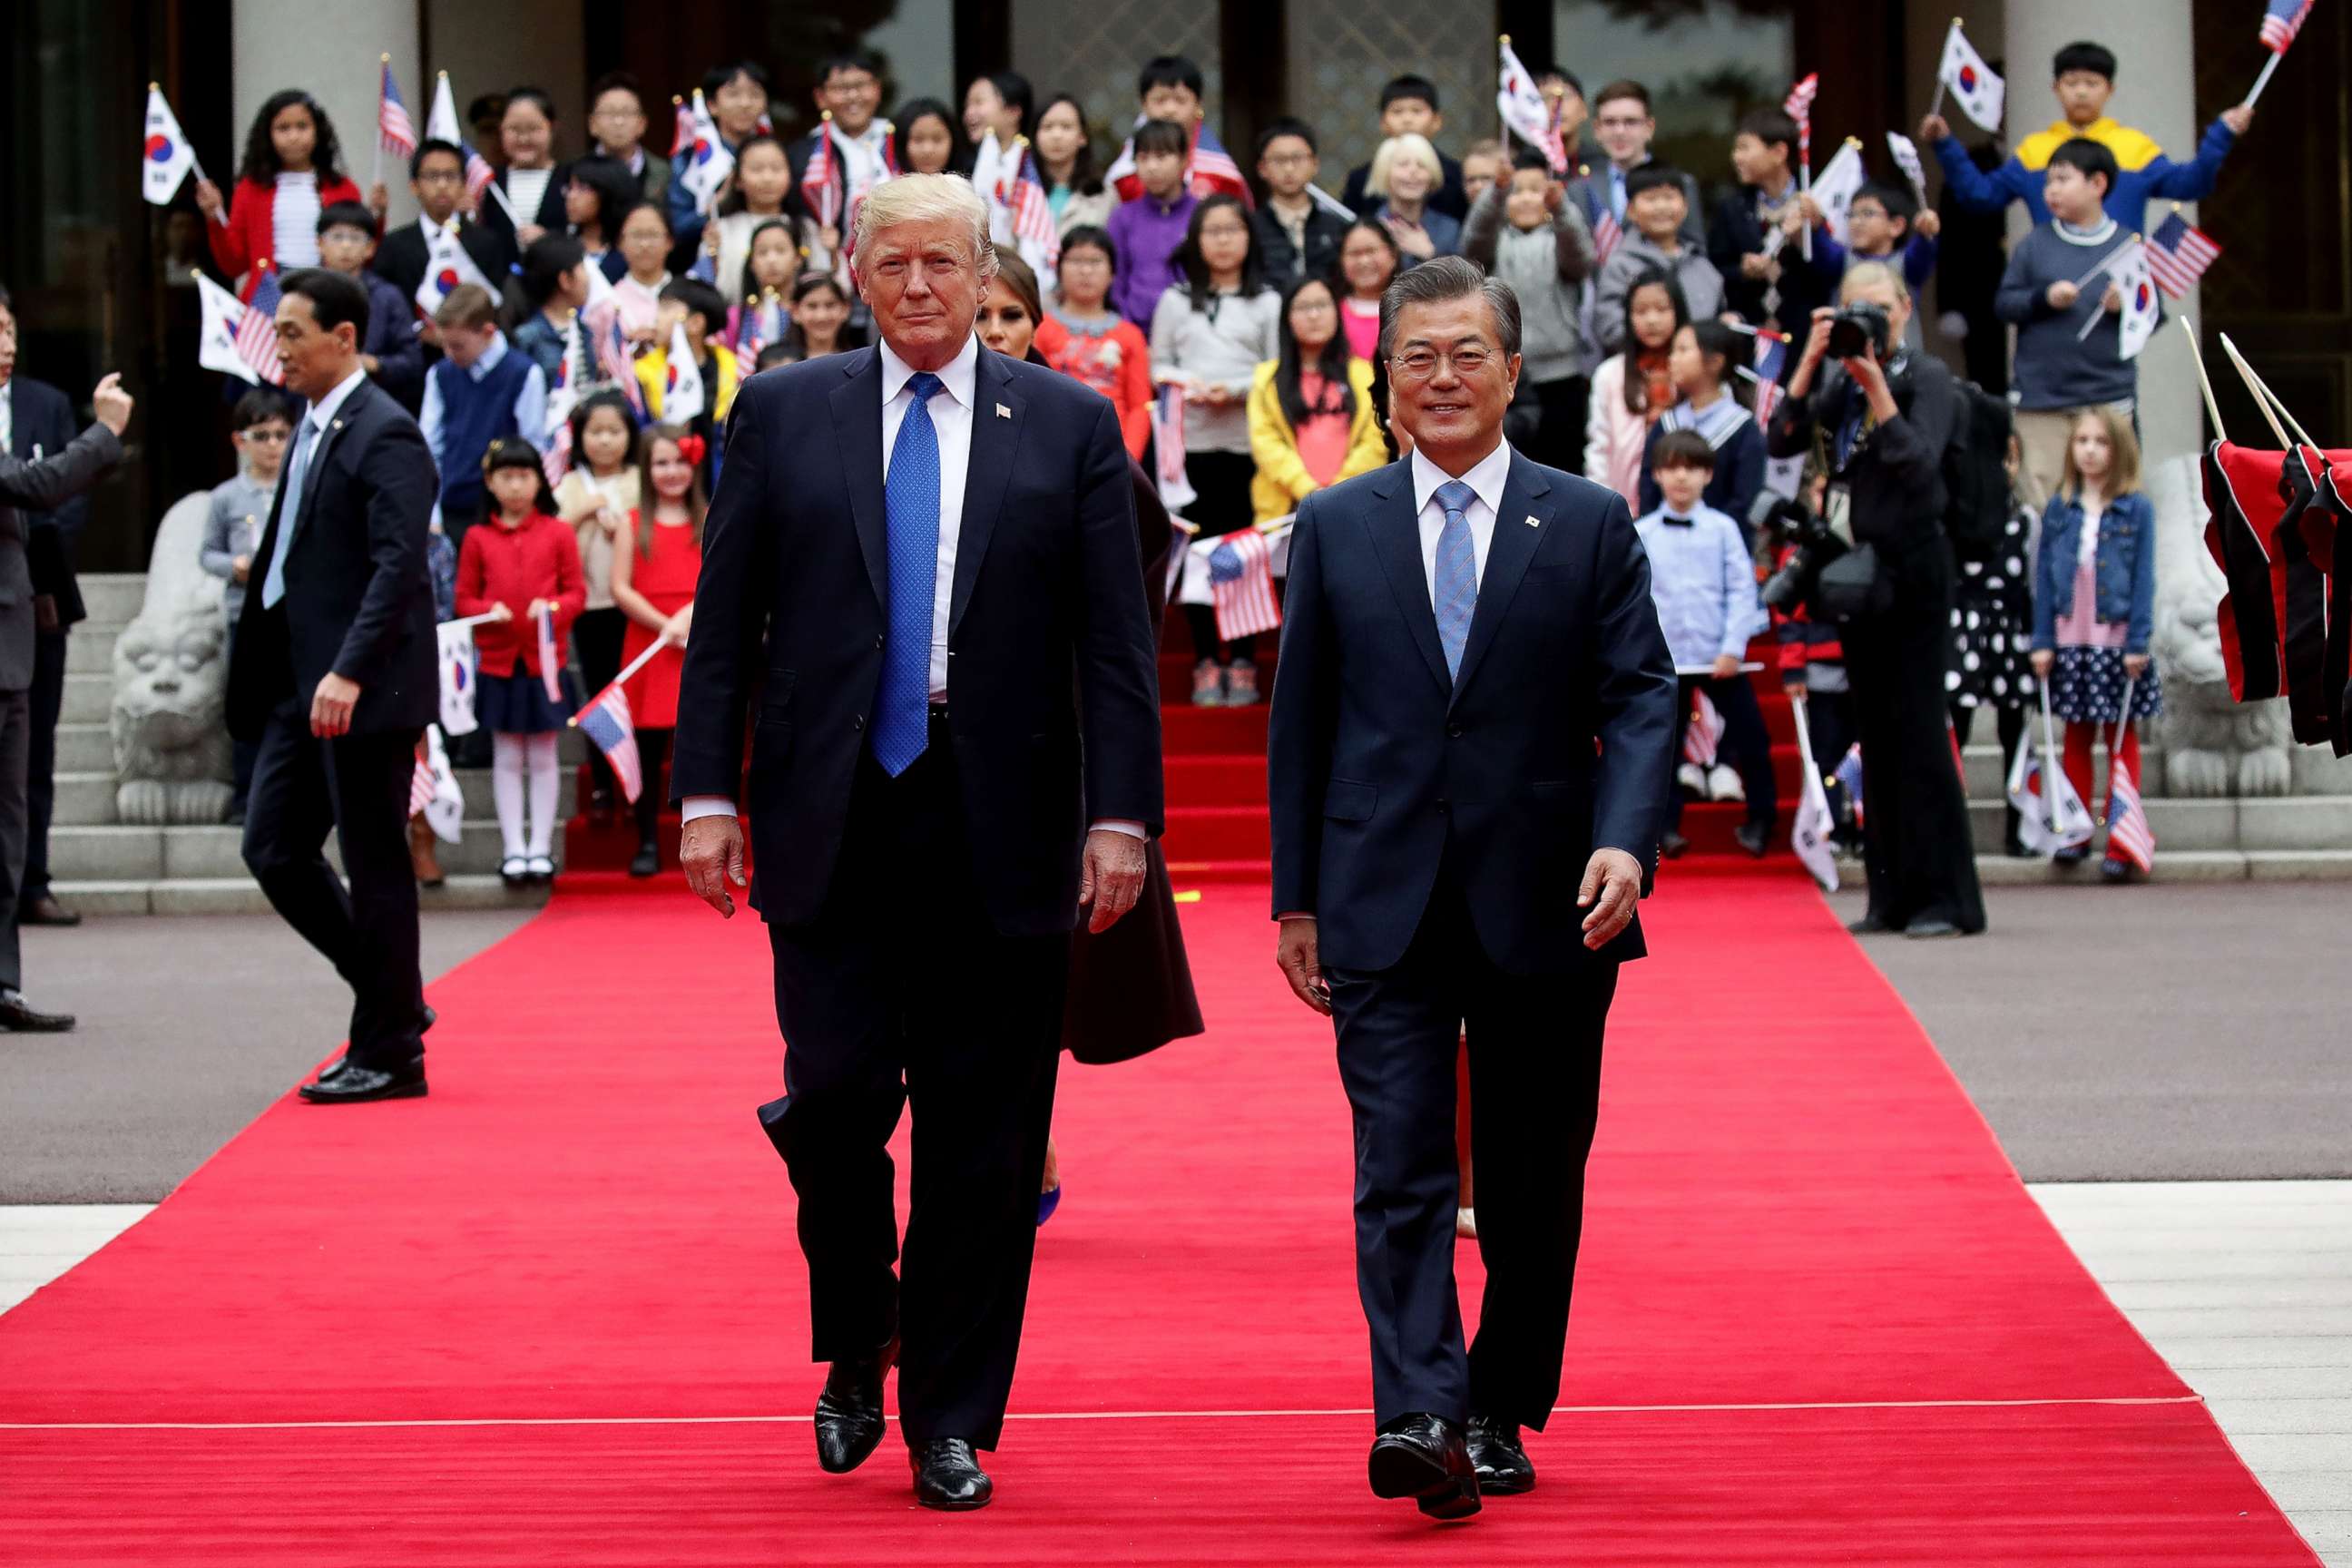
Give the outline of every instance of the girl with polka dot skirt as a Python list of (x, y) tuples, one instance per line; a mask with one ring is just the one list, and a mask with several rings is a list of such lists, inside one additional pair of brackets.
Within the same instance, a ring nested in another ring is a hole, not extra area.
[[(2044, 513), (2036, 563), (2032, 661), (2034, 675), (2046, 683), (2052, 712), (2065, 722), (2063, 768), (2078, 796), (2091, 801), (2093, 738), (2103, 731), (2120, 734), (2115, 754), (2137, 781), (2143, 777), (2135, 721), (2155, 716), (2163, 707), (2159, 680), (2149, 656), (2155, 591), (2155, 519), (2152, 506), (2139, 488), (2140, 450), (2126, 416), (2103, 407), (2076, 414), (2072, 425), (2062, 483)], [(2109, 880), (2127, 880), (2133, 868), (2110, 847), (2102, 872)], [(2078, 862), (2089, 854), (2087, 845), (2058, 852), (2061, 863)]]
[[(1953, 647), (1946, 679), (1949, 712), (1959, 744), (1967, 746), (1979, 710), (1993, 712), (2003, 757), (2002, 778), (2010, 776), (2037, 689), (2029, 658), (2032, 637), (2032, 577), (2034, 513), (2015, 489), (2021, 462), (2019, 443), (2012, 435), (2005, 464), (2012, 485), (2011, 506), (2000, 538), (1982, 559), (1965, 555), (1959, 560), (1952, 621)], [(2008, 804), (2004, 847), (2011, 858), (2032, 858), (2021, 840), (2017, 807)]]

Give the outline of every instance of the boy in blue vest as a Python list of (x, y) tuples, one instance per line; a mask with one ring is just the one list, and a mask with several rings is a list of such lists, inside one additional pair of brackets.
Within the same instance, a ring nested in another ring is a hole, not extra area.
[(546, 437), (547, 389), (542, 373), (529, 356), (513, 352), (496, 324), (496, 308), (489, 293), (478, 285), (463, 284), (450, 290), (434, 314), (446, 358), (428, 373), (419, 425), (441, 476), (437, 519), (453, 544), (461, 546), (464, 533), (482, 512), (486, 495), (481, 464), (492, 440), (516, 435), (537, 445)]
[(1949, 197), (1963, 209), (1996, 215), (2014, 200), (2025, 203), (2034, 225), (2048, 224), (2052, 215), (2043, 199), (2043, 174), (2053, 153), (2064, 142), (2078, 138), (2099, 142), (2114, 155), (2119, 174), (2105, 195), (2105, 210), (2130, 232), (2144, 228), (2147, 205), (2152, 198), (2190, 202), (2210, 195), (2233, 141), (2249, 128), (2255, 110), (2243, 103), (2223, 111), (2202, 135), (2195, 160), (2186, 164), (2174, 163), (2151, 137), (2105, 114), (2113, 89), (2117, 60), (2112, 50), (2094, 42), (2074, 42), (2057, 51), (2053, 60), (2053, 89), (2063, 117), (2021, 142), (2008, 161), (1989, 175), (1977, 168), (1942, 115), (1929, 114), (1920, 123), (1920, 140), (1932, 145), (1943, 168)]

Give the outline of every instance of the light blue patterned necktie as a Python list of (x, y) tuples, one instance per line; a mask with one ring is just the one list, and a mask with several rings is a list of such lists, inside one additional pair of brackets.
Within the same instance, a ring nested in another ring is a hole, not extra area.
[(1446, 519), (1437, 542), (1434, 576), (1434, 606), (1439, 636), (1450, 676), (1457, 679), (1478, 593), (1473, 538), (1465, 511), (1475, 497), (1472, 487), (1460, 480), (1452, 480), (1439, 486), (1433, 494)]
[(284, 570), (298, 522), (316, 427), (307, 405), (298, 419), (297, 439), (287, 465), (285, 491), (271, 556), (266, 569), (262, 590), (262, 608), (272, 609), (285, 597)]
[(928, 744), (929, 678), (940, 522), (941, 484), (938, 437), (927, 402), (944, 389), (938, 375), (922, 371), (906, 383), (913, 398), (900, 424), (886, 474), (885, 495), (887, 543), (887, 630), (871, 740), (872, 753), (888, 775), (898, 777), (921, 755)]

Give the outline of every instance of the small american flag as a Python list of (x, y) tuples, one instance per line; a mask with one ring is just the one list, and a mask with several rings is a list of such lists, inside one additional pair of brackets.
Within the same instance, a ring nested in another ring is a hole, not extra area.
[(1809, 121), (1811, 109), (1818, 94), (1819, 83), (1818, 73), (1810, 73), (1794, 85), (1784, 102), (1784, 112), (1801, 124)]
[(2294, 40), (2312, 8), (2313, 0), (2269, 0), (2266, 13), (2260, 26), (2259, 39), (2263, 46), (2276, 53), (2284, 53)]
[(2202, 231), (2188, 224), (2176, 209), (2150, 236), (2146, 256), (2150, 274), (2164, 292), (2176, 299), (2181, 298), (2221, 252), (2221, 247)]
[(1209, 566), (1213, 597), (1219, 637), (1228, 642), (1279, 627), (1282, 616), (1274, 592), (1271, 556), (1266, 537), (1251, 525), (1225, 537), (1209, 554)]
[(543, 689), (550, 702), (561, 704), (563, 697), (562, 680), (562, 657), (555, 632), (553, 611), (543, 605), (537, 618), (537, 649)]
[(643, 784), (641, 763), (630, 710), (622, 686), (610, 686), (574, 720), (576, 727), (604, 752), (628, 802), (634, 804), (642, 793)]
[(2145, 873), (2152, 870), (2156, 842), (2130, 768), (2118, 755), (2112, 759), (2108, 804), (2108, 854), (2128, 861)]
[(683, 98), (674, 95), (673, 101), (675, 110), (673, 142), (670, 153), (673, 157), (691, 148), (695, 139), (693, 116)]
[(1617, 216), (1604, 205), (1594, 226), (1593, 233), (1597, 264), (1607, 259), (1622, 237), (1622, 226)]
[(1024, 142), (1021, 144), (1020, 163), (1015, 176), (1012, 205), (1014, 233), (1018, 242), (1043, 256), (1045, 268), (1057, 266), (1060, 250), (1058, 229), (1033, 153)]
[(380, 143), (384, 151), (401, 158), (415, 153), (418, 141), (415, 126), (398, 89), (387, 58), (383, 62), (379, 115)]
[(814, 213), (821, 227), (834, 227), (838, 216), (837, 204), (840, 196), (831, 111), (823, 113), (816, 142), (803, 170), (801, 182), (803, 190), (812, 194)]
[(1788, 342), (1779, 335), (1759, 332), (1753, 351), (1751, 380), (1755, 389), (1754, 418), (1759, 426), (1768, 425), (1782, 395), (1781, 383), (1787, 362)]
[(438, 780), (432, 763), (429, 741), (421, 735), (416, 744), (410, 795), (408, 816), (414, 818), (433, 802), (438, 789)]
[(274, 265), (266, 259), (256, 264), (259, 274), (236, 329), (236, 346), (240, 358), (264, 381), (273, 385), (283, 384), (283, 370), (278, 358), (278, 342), (274, 324), (274, 314), (281, 297)]
[(605, 327), (597, 336), (597, 353), (600, 374), (627, 398), (638, 424), (645, 424), (647, 415), (646, 400), (635, 369), (635, 356), (620, 321), (619, 310), (615, 308), (608, 310)]
[(1247, 206), (1255, 206), (1253, 193), (1237, 164), (1205, 122), (1197, 126), (1188, 168), (1188, 184), (1196, 197), (1223, 193), (1238, 196)]
[(742, 373), (747, 374), (761, 350), (769, 344), (781, 341), (785, 330), (781, 307), (773, 293), (769, 291), (748, 299), (740, 309), (733, 349)]
[(496, 182), (496, 171), (484, 156), (468, 142), (461, 140), (458, 144), (464, 156), (465, 181), (468, 200), (478, 203), (485, 191)]

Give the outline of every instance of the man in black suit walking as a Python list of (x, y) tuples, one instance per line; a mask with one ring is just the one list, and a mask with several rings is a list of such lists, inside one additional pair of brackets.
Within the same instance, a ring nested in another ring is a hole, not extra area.
[[(17, 508), (50, 513), (79, 495), (122, 458), (121, 436), (133, 405), (111, 374), (93, 392), (94, 424), (79, 437), (32, 461), (18, 458), (0, 441), (0, 1029), (20, 1032), (63, 1032), (75, 1026), (71, 1016), (38, 1012), (23, 996), (18, 907), (26, 864), (29, 806), (28, 773), (33, 752), (34, 687), (37, 679), (36, 575), (27, 559), (27, 530)], [(16, 335), (13, 315), (0, 315), (0, 353), (13, 364)]]
[[(1481, 1491), (1523, 1492), (1535, 1483), (1519, 1429), (1544, 1426), (1558, 1394), (1606, 1017), (1621, 963), (1643, 953), (1635, 905), (1654, 866), (1675, 737), (1675, 678), (1648, 591), (1648, 566), (1623, 500), (1610, 490), (1517, 457), (1501, 437), (1520, 368), (1518, 305), (1509, 288), (1459, 258), (1441, 258), (1400, 275), (1382, 300), (1381, 349), (1391, 373), (1395, 423), (1414, 443), (1409, 458), (1315, 495), (1301, 506), (1292, 537), (1281, 658), (1270, 720), (1270, 788), (1278, 963), (1302, 1001), (1336, 1017), (1339, 1060), (1356, 1125), (1359, 1290), (1371, 1331), (1377, 1435), (1369, 1461), (1372, 1489), (1446, 1519), (1477, 1511)], [(1488, 1274), (1477, 1342), (1465, 1354), (1453, 1270), (1456, 1204), (1455, 1061), (1467, 1028), (1480, 1250)]]
[[(312, 1103), (359, 1102), (424, 1095), (423, 1005), (416, 895), (408, 851), (408, 803), (417, 739), (439, 710), (435, 609), (425, 562), (428, 523), (439, 480), (416, 423), (364, 374), (358, 336), (367, 319), (367, 294), (354, 279), (319, 268), (285, 275), (276, 322), (287, 390), (306, 400), (257, 553), (251, 585), (234, 636), (228, 704), (231, 733), (258, 744), (242, 855), (279, 914), (331, 961), (355, 993), (347, 1054), (300, 1091)], [(350, 881), (348, 893), (321, 852), (329, 831), (336, 833)]]
[[(1156, 679), (1127, 460), (1113, 406), (1068, 378), (982, 349), (972, 328), (994, 261), (984, 204), (961, 179), (912, 174), (878, 185), (861, 205), (852, 254), (881, 346), (772, 371), (743, 384), (729, 427), (726, 478), (709, 514), (676, 733), (672, 784), (687, 819), (680, 856), (690, 888), (726, 915), (745, 861), (736, 801), (747, 802), (759, 873), (751, 899), (769, 924), (788, 1094), (760, 1111), (800, 1197), (799, 1235), (809, 1267), (814, 1359), (833, 1363), (814, 1421), (821, 1466), (836, 1473), (860, 1465), (883, 1436), (882, 1382), (895, 1358), (919, 1500), (936, 1509), (978, 1509), (992, 1490), (973, 1453), (997, 1447), (1018, 1350), (1055, 1075), (1071, 931), (1084, 911), (1101, 931), (1133, 907), (1163, 812)], [(919, 1148), (901, 1281), (888, 1138), (911, 1100)], [(756, 697), (748, 796), (738, 796), (747, 719)]]
[[(88, 513), (87, 498), (78, 494), (49, 511), (23, 511), (20, 515), (33, 590), (35, 658), (31, 688), (27, 795), (29, 816), (17, 914), (22, 924), (72, 927), (81, 919), (55, 898), (48, 868), (48, 838), (55, 797), (56, 734), (61, 713), (69, 628), (87, 617), (73, 565), (73, 552)], [(65, 394), (50, 384), (14, 374), (18, 333), (11, 299), (0, 287), (0, 450), (29, 463), (65, 450), (78, 435), (73, 412)]]

